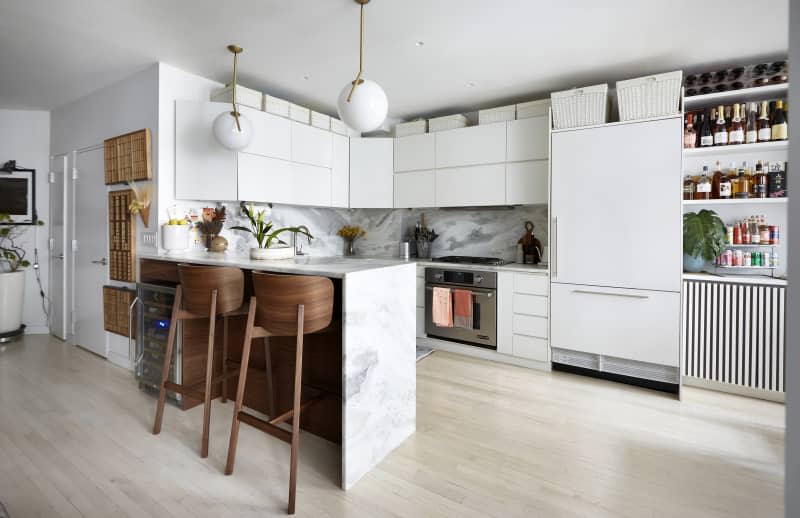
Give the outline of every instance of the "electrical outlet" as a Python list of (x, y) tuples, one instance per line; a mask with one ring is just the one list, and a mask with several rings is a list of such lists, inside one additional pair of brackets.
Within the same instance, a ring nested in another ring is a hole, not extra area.
[(157, 247), (157, 232), (142, 232), (142, 244), (148, 247), (155, 248)]

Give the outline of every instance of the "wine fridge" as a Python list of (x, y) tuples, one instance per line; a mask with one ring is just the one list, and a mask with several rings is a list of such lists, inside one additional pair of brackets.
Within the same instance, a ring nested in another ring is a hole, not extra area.
[[(138, 331), (136, 343), (135, 372), (141, 390), (153, 392), (158, 392), (161, 379), (163, 364), (170, 324), (172, 306), (175, 294), (175, 286), (143, 283), (138, 283), (137, 288), (137, 295), (139, 300)], [(178, 384), (182, 383), (182, 325), (178, 323), (171, 367), (169, 376), (169, 380)], [(181, 395), (168, 392), (168, 397), (177, 403), (181, 402)]]

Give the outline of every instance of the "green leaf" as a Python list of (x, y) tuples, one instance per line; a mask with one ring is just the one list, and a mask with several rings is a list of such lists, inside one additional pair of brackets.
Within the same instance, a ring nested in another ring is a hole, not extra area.
[(726, 241), (726, 226), (714, 211), (704, 209), (697, 213), (692, 212), (684, 214), (683, 223), (683, 252), (694, 257), (701, 257), (708, 261), (715, 259), (724, 249)]

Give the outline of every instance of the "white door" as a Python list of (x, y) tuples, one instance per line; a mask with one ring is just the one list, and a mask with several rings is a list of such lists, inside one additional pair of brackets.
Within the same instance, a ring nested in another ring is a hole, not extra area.
[(393, 187), (394, 183), (393, 174), (393, 138), (351, 138), (350, 143), (350, 208), (393, 208)]
[(67, 197), (67, 154), (50, 157), (50, 166), (49, 212), (50, 216), (47, 223), (49, 235), (49, 264), (50, 330), (51, 334), (63, 340), (67, 338), (67, 314), (68, 309), (67, 298), (67, 227), (66, 223)]
[(108, 266), (107, 190), (104, 184), (104, 170), (103, 147), (77, 152), (75, 162), (77, 178), (74, 182), (74, 234), (76, 242), (74, 265), (74, 290), (75, 344), (103, 357), (107, 357), (107, 345), (103, 322), (103, 298), (102, 289), (108, 278)]
[(551, 173), (552, 221), (551, 241), (554, 245), (550, 264), (553, 282), (680, 292), (682, 245), (680, 172), (682, 160), (681, 117), (661, 120), (613, 125), (596, 128), (554, 132), (552, 136)]

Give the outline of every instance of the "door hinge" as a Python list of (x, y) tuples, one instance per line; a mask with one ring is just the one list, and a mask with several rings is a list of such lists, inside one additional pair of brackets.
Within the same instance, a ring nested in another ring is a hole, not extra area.
[(54, 172), (50, 172), (49, 175), (49, 183), (55, 183), (56, 177)]
[(48, 248), (49, 250), (53, 250), (55, 243), (55, 238), (50, 237), (48, 241)]
[(72, 173), (72, 178), (73, 180), (77, 180), (78, 178), (78, 169), (74, 167), (73, 166)]
[(71, 248), (73, 252), (76, 252), (78, 249), (78, 241), (73, 239), (71, 242)]

